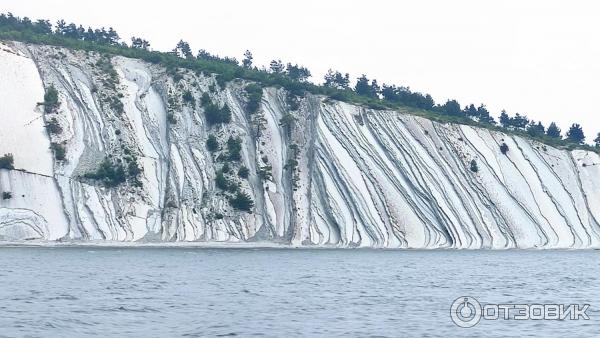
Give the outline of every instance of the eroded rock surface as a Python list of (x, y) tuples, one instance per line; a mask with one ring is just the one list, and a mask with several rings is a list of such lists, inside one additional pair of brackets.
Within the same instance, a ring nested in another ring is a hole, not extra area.
[[(0, 191), (11, 193), (12, 198), (0, 200), (0, 239), (147, 241), (219, 241), (224, 242), (267, 241), (300, 245), (431, 248), (573, 248), (598, 247), (600, 240), (600, 157), (593, 152), (559, 150), (522, 138), (468, 126), (444, 124), (393, 111), (376, 111), (312, 95), (293, 97), (283, 89), (265, 88), (258, 111), (251, 113), (247, 108), (246, 82), (239, 80), (220, 85), (213, 74), (197, 74), (187, 70), (170, 71), (141, 61), (46, 46), (4, 43), (0, 45), (0, 154), (13, 153), (15, 170), (0, 169)], [(113, 188), (83, 176), (96, 170), (105, 157), (128, 168), (133, 161), (142, 173)], [(229, 107), (231, 123), (211, 125), (206, 122), (203, 95), (220, 108)], [(60, 106), (52, 112), (44, 113), (42, 103), (45, 89), (53, 86), (58, 90)], [(234, 209), (230, 202), (235, 190), (251, 196), (254, 205), (250, 211)], [(232, 159), (227, 146), (229, 138), (241, 140), (241, 160)], [(229, 170), (223, 174), (234, 187), (229, 191), (217, 187), (216, 181), (225, 164)], [(206, 147), (208, 135), (215, 135), (220, 149), (212, 153)], [(65, 150), (65, 160), (56, 159), (50, 144), (59, 145)], [(49, 133), (44, 126), (54, 120), (61, 132)], [(249, 169), (247, 179), (237, 174), (241, 167)], [(505, 155), (499, 149), (504, 142), (510, 149)], [(478, 170), (470, 168), (474, 160)]]

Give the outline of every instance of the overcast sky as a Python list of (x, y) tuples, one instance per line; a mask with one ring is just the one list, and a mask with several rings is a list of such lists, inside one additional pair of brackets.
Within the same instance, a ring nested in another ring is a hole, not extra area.
[(187, 40), (194, 50), (205, 49), (213, 53), (241, 58), (244, 50), (251, 49), (258, 65), (266, 65), (273, 58), (300, 63), (312, 71), (314, 81), (320, 82), (324, 73), (331, 68), (357, 76), (364, 73), (382, 83), (410, 86), (414, 90), (430, 93), (440, 104), (449, 98), (456, 98), (463, 106), (468, 103), (485, 103), (496, 117), (503, 108), (512, 115), (517, 112), (545, 122), (556, 121), (565, 131), (572, 121), (581, 123), (586, 131), (587, 141), (591, 141), (600, 130), (600, 1), (510, 0), (485, 1), (479, 0), (397, 0), (393, 1), (309, 0), (288, 1), (276, 0), (150, 1), (128, 0), (77, 1), (73, 0), (1, 0), (0, 11), (33, 18), (63, 19), (83, 25), (114, 27), (127, 42), (132, 35), (144, 37), (158, 50), (171, 50), (179, 39)]

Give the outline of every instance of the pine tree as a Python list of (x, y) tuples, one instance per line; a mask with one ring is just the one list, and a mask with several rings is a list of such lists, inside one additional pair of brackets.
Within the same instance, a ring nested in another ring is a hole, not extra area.
[(253, 57), (252, 53), (248, 50), (246, 50), (246, 52), (244, 54), (244, 58), (242, 61), (242, 63), (243, 67), (247, 68), (251, 68), (253, 63)]
[(502, 127), (507, 128), (511, 125), (511, 120), (505, 110), (502, 110), (499, 120)]
[(362, 95), (373, 98), (377, 98), (380, 91), (379, 85), (378, 85), (376, 80), (372, 80), (370, 84), (368, 79), (364, 74), (358, 78), (355, 87), (355, 92), (360, 95)]
[(477, 108), (475, 108), (474, 104), (470, 104), (470, 105), (465, 107), (464, 110), (464, 114), (469, 117), (474, 117), (475, 119), (478, 115), (478, 111)]
[(147, 40), (135, 37), (132, 37), (131, 40), (132, 42), (131, 46), (132, 48), (148, 50), (150, 46), (150, 44)]
[(270, 71), (276, 74), (280, 74), (284, 72), (285, 68), (285, 67), (281, 61), (282, 60), (272, 60), (270, 63)]
[(496, 123), (494, 119), (490, 114), (485, 105), (481, 104), (477, 109), (477, 118), (479, 122), (489, 124), (494, 124)]
[(515, 128), (517, 129), (524, 130), (527, 126), (529, 123), (529, 119), (525, 116), (518, 113), (512, 118), (510, 118), (510, 125)]
[(441, 108), (442, 112), (447, 115), (454, 116), (459, 116), (463, 115), (463, 113), (460, 107), (460, 104), (455, 100), (448, 100)]
[(566, 135), (568, 141), (578, 144), (582, 144), (584, 142), (585, 138), (584, 133), (582, 128), (579, 124), (575, 123), (573, 123)]
[(298, 65), (298, 64), (293, 65), (290, 63), (288, 63), (286, 69), (286, 75), (292, 79), (298, 81), (303, 82), (307, 80), (311, 77), (311, 72), (306, 68)]
[(334, 71), (330, 68), (324, 77), (324, 86), (332, 88), (341, 89), (348, 89), (350, 82), (349, 78), (349, 74), (342, 75), (339, 71)]
[(546, 135), (552, 138), (561, 138), (561, 129), (557, 126), (555, 122), (552, 122), (546, 131)]
[(535, 123), (535, 121), (531, 121), (527, 127), (527, 132), (530, 136), (534, 137), (538, 137), (544, 135), (545, 133), (545, 128), (541, 122), (539, 122)]
[(182, 40), (180, 40), (177, 44), (175, 49), (173, 50), (181, 57), (183, 57), (187, 59), (193, 59), (194, 57), (191, 49), (189, 44), (186, 42)]

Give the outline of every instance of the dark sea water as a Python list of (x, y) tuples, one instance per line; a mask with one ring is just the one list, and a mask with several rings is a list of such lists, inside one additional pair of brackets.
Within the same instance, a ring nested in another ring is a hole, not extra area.
[[(202, 337), (206, 336), (279, 337), (598, 337), (600, 333), (600, 251), (416, 251), (240, 249), (140, 248), (78, 248), (0, 248), (0, 337)], [(449, 315), (451, 303), (459, 296), (471, 296), (486, 303), (590, 303), (590, 320), (566, 321), (482, 321), (473, 328), (461, 328), (453, 324)]]

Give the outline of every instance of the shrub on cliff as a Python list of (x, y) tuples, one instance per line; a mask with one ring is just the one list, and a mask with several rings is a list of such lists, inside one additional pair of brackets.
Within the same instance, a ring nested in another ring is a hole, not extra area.
[(253, 208), (254, 204), (253, 200), (252, 199), (249, 194), (240, 191), (233, 197), (229, 199), (229, 202), (233, 208), (238, 210), (249, 211)]
[(2, 195), (2, 199), (4, 200), (8, 200), (12, 198), (12, 193), (10, 192), (3, 192)]
[(211, 152), (215, 152), (219, 150), (219, 145), (217, 139), (214, 135), (210, 134), (207, 139), (206, 144), (207, 149)]
[(0, 169), (7, 169), (11, 170), (14, 169), (14, 158), (12, 154), (8, 153), (1, 157), (0, 158)]
[(582, 128), (579, 124), (575, 123), (573, 123), (566, 135), (567, 136), (567, 140), (576, 144), (581, 144), (585, 141), (585, 136)]
[(243, 166), (242, 165), (238, 171), (238, 176), (242, 178), (247, 179), (249, 176), (249, 169), (247, 167)]
[(187, 90), (183, 93), (182, 98), (183, 102), (184, 102), (193, 106), (195, 105), (195, 100), (191, 91)]
[(227, 142), (228, 151), (228, 155), (229, 159), (233, 161), (237, 161), (241, 160), (241, 151), (242, 149), (241, 144), (241, 140), (240, 138), (236, 138), (230, 137)]
[(245, 89), (247, 96), (248, 100), (247, 107), (248, 110), (251, 114), (256, 112), (260, 106), (260, 102), (262, 98), (263, 91), (261, 86), (253, 83), (246, 86)]
[(50, 85), (50, 87), (48, 87), (44, 96), (44, 112), (47, 113), (52, 113), (59, 106), (58, 97), (58, 92), (53, 85)]
[(225, 175), (222, 169), (218, 171), (216, 176), (215, 179), (216, 187), (222, 190), (227, 191), (231, 190), (231, 187), (235, 185), (235, 184), (228, 179)]
[(476, 161), (474, 160), (473, 159), (470, 163), (470, 170), (475, 173), (479, 171), (478, 165)]
[(63, 130), (59, 123), (57, 119), (53, 117), (46, 123), (46, 127), (47, 131), (51, 134), (61, 134)]
[(201, 104), (204, 110), (205, 117), (209, 125), (213, 125), (218, 124), (227, 123), (231, 122), (231, 110), (226, 104), (220, 109), (218, 105), (214, 104), (207, 93), (204, 93), (201, 99)]
[(55, 159), (58, 161), (64, 161), (66, 157), (66, 150), (64, 146), (64, 145), (57, 143), (51, 143), (51, 150), (53, 151)]
[(117, 164), (113, 163), (106, 157), (101, 163), (99, 167), (96, 171), (90, 173), (86, 173), (83, 177), (90, 179), (102, 181), (106, 186), (110, 187), (114, 187), (126, 181), (126, 174), (125, 169), (122, 164)]

